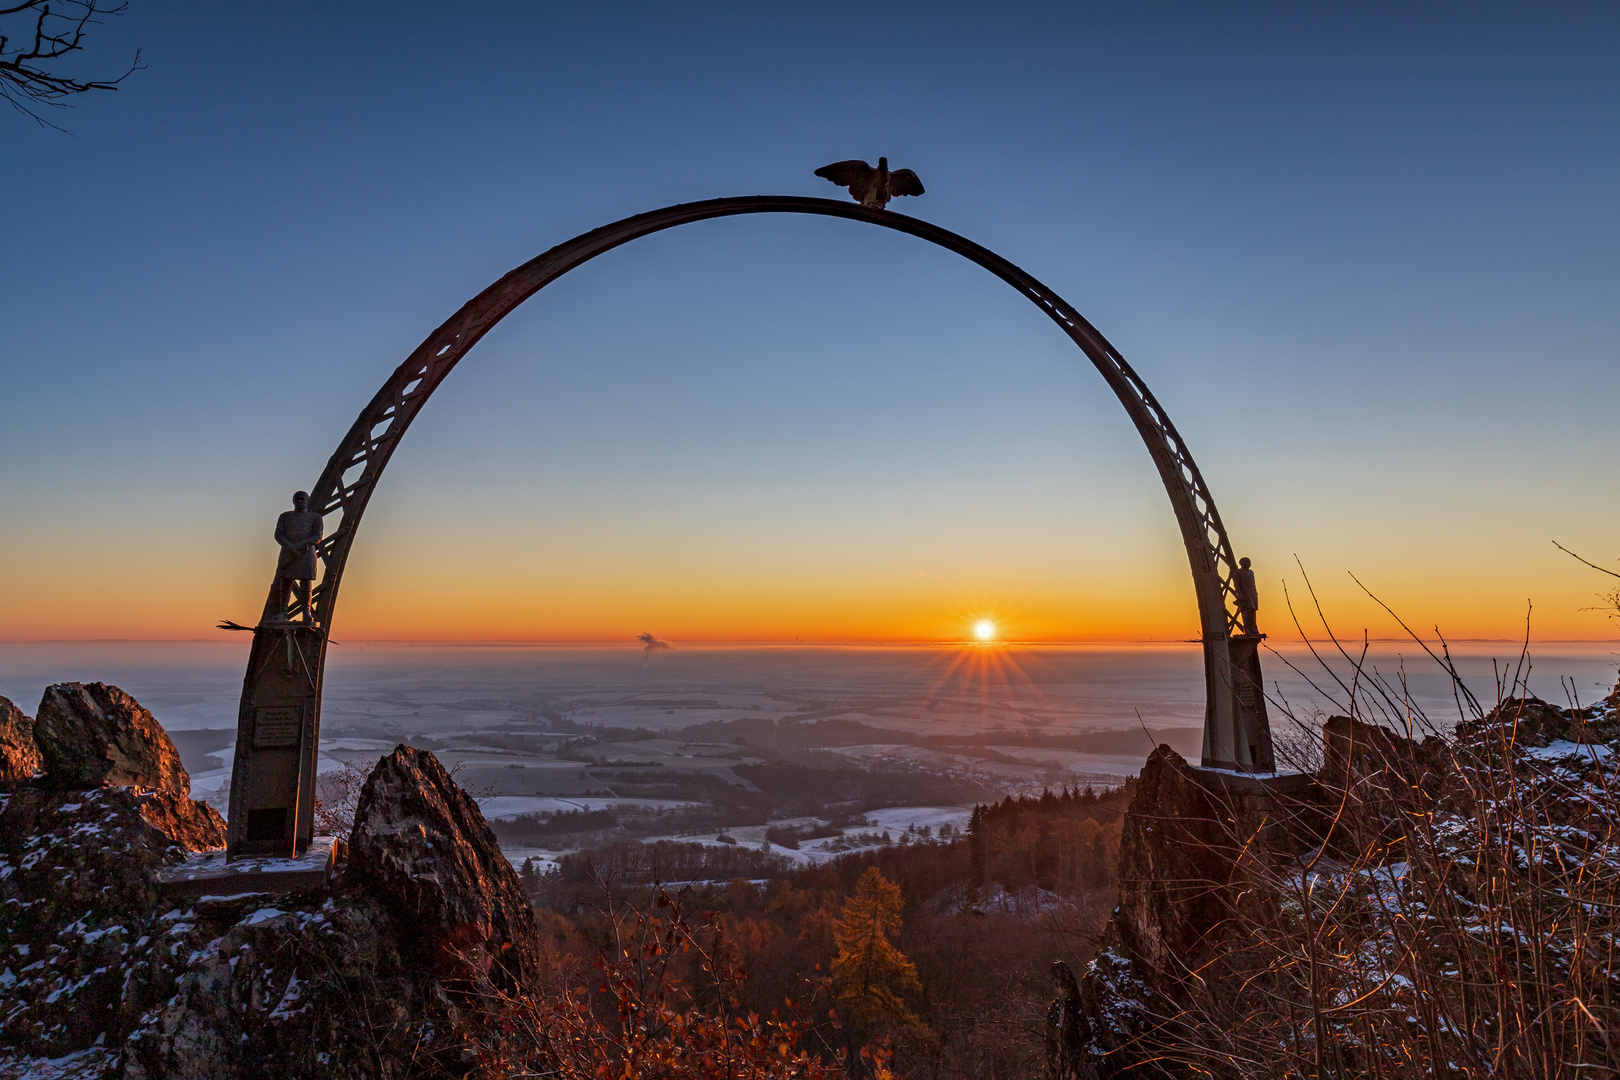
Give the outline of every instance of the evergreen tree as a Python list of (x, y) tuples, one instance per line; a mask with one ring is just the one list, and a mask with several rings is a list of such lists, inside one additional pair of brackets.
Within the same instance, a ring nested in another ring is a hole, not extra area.
[(975, 805), (968, 827), (970, 854), (975, 883), (982, 886), (986, 882), (989, 860), (989, 827), (985, 807)]
[(919, 1027), (921, 1023), (904, 1001), (904, 994), (921, 992), (915, 965), (891, 941), (900, 928), (903, 899), (899, 885), (886, 879), (875, 866), (866, 868), (854, 894), (845, 902), (833, 935), (837, 952), (830, 968), (835, 996), (857, 1028), (872, 1033)]
[(1052, 889), (1056, 884), (1056, 875), (1058, 859), (1057, 845), (1053, 823), (1048, 818), (1038, 822), (1036, 839), (1033, 849), (1033, 870), (1035, 884), (1041, 888)]

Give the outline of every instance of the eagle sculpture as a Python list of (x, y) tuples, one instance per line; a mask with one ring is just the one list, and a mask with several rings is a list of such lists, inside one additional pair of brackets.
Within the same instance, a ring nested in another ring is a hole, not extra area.
[(865, 208), (883, 209), (893, 196), (921, 196), (925, 190), (916, 173), (909, 169), (889, 170), (886, 157), (880, 157), (878, 165), (875, 169), (863, 160), (849, 160), (833, 163), (815, 170), (815, 174), (849, 190), (850, 195)]

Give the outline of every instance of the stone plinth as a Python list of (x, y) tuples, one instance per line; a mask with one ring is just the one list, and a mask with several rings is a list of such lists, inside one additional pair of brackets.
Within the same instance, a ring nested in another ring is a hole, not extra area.
[(343, 842), (334, 837), (315, 837), (307, 849), (297, 857), (273, 856), (240, 857), (228, 862), (224, 851), (201, 852), (174, 866), (158, 872), (158, 892), (173, 897), (210, 895), (223, 896), (250, 893), (286, 893), (326, 887), (337, 862)]

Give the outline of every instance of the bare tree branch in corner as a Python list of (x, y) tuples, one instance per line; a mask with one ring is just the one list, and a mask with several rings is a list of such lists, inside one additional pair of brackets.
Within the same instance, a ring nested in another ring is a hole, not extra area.
[(142, 67), (138, 49), (130, 68), (114, 80), (77, 79), (60, 73), (60, 61), (73, 52), (82, 51), (86, 27), (100, 25), (100, 16), (121, 14), (127, 8), (127, 0), (11, 0), (0, 0), (0, 90), (1, 94), (13, 107), (43, 126), (57, 127), (40, 116), (39, 107), (68, 108), (74, 95), (99, 90), (113, 90), (132, 73)]
[[(1603, 606), (1581, 609), (1588, 610), (1604, 611), (1610, 618), (1620, 619), (1620, 587), (1605, 594), (1600, 594), (1600, 598), (1604, 601)], [(1597, 565), (1561, 545), (1557, 541), (1553, 541), (1555, 547), (1587, 566), (1611, 577), (1620, 578), (1620, 574)]]

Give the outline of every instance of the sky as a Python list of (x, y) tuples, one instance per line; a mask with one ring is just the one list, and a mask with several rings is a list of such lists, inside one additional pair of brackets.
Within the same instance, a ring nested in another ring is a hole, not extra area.
[[(1569, 641), (1620, 638), (1598, 597), (1613, 583), (1552, 545), (1620, 570), (1614, 403), (1620, 395), (1620, 64), (1620, 9), (1611, 4), (1107, 4), (219, 4), (136, 1), (95, 31), (75, 71), (116, 74), (139, 47), (144, 69), (48, 118), (65, 132), (0, 112), (0, 497), (0, 641), (207, 638), (219, 618), (253, 621), (275, 567), (274, 518), (314, 479), (360, 409), (399, 362), (461, 304), (512, 267), (585, 230), (656, 207), (730, 194), (843, 195), (812, 170), (851, 156), (917, 170), (928, 193), (892, 205), (985, 244), (1057, 290), (1106, 335), (1153, 388), (1198, 460), (1237, 552), (1255, 560), (1264, 630), (1281, 640), (1321, 629), (1306, 582), (1341, 635), (1401, 633), (1370, 592), (1421, 633)], [(530, 299), (471, 352), (416, 420), (379, 485), (348, 564), (335, 639), (516, 641), (953, 641), (987, 618), (1004, 640), (1169, 641), (1197, 635), (1193, 589), (1169, 503), (1141, 441), (1094, 368), (1038, 310), (973, 264), (914, 239), (848, 221), (758, 216), (681, 227), (603, 255)]]

